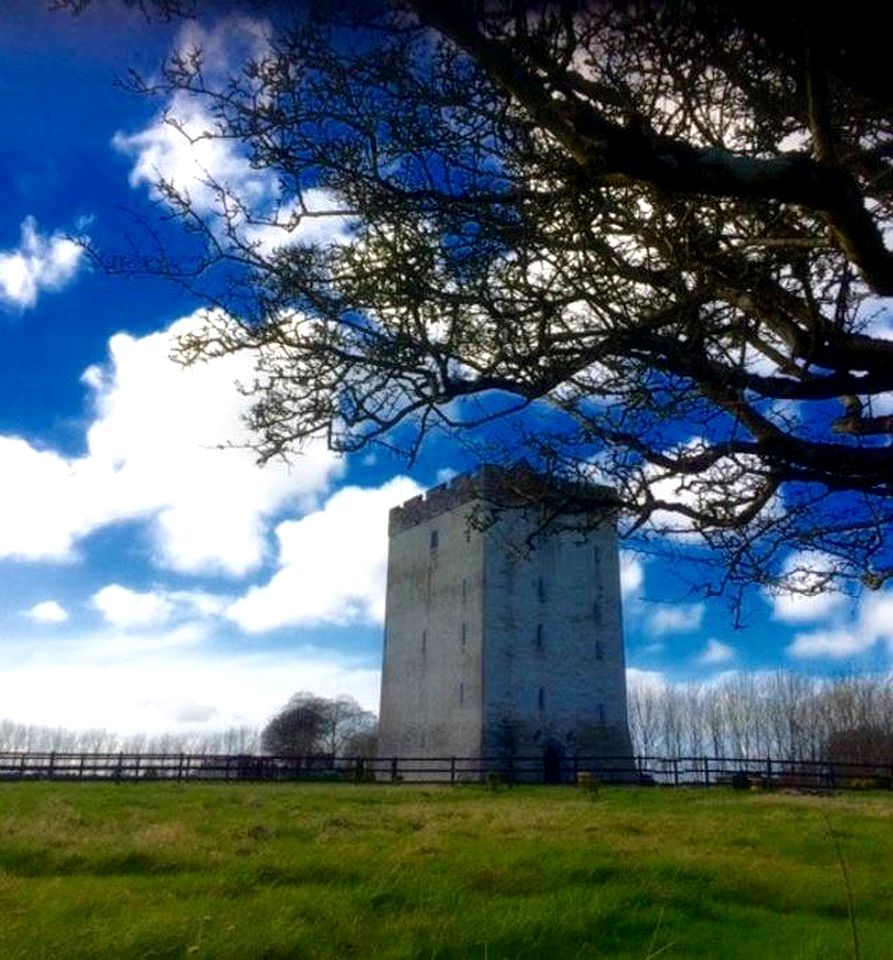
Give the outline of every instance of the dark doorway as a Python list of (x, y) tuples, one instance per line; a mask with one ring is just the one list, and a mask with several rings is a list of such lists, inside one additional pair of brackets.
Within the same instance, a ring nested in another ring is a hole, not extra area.
[(545, 746), (543, 757), (543, 779), (544, 783), (550, 784), (561, 783), (563, 771), (564, 750), (563, 746), (559, 743), (555, 741), (549, 741)]

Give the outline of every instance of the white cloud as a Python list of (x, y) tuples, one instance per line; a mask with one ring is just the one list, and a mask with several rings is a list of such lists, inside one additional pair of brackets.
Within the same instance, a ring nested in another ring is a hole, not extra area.
[(877, 593), (867, 593), (862, 596), (857, 615), (851, 622), (845, 622), (842, 616), (835, 617), (827, 627), (809, 632), (797, 633), (786, 651), (790, 656), (800, 659), (815, 658), (844, 659), (860, 655), (880, 643), (885, 643), (893, 653), (893, 591), (887, 590)]
[[(281, 181), (275, 171), (254, 166), (240, 140), (218, 136), (219, 124), (198, 97), (179, 90), (168, 102), (162, 114), (142, 131), (129, 134), (117, 132), (112, 140), (115, 148), (133, 159), (129, 180), (132, 187), (146, 186), (155, 199), (166, 203), (170, 187), (187, 200), (193, 212), (202, 217), (223, 243), (229, 239), (224, 224), (239, 235), (241, 242), (267, 250), (299, 240), (325, 243), (344, 236), (347, 221), (329, 192), (312, 188), (304, 190), (300, 197), (283, 195)], [(247, 56), (257, 60), (269, 52), (266, 23), (246, 17), (235, 16), (222, 19), (211, 31), (195, 23), (186, 25), (176, 45), (179, 50), (201, 50), (203, 77), (225, 85), (233, 63), (242, 63)]]
[(778, 594), (772, 597), (771, 601), (773, 609), (772, 615), (773, 619), (792, 624), (814, 622), (826, 619), (841, 608), (846, 603), (846, 599), (840, 594), (831, 591), (811, 596), (799, 594)]
[(114, 148), (134, 158), (134, 165), (129, 176), (130, 186), (148, 185), (155, 199), (164, 200), (164, 194), (155, 186), (160, 179), (188, 197), (195, 211), (202, 215), (220, 212), (220, 194), (213, 184), (218, 184), (249, 203), (252, 207), (271, 202), (276, 194), (276, 179), (253, 168), (234, 140), (215, 137), (216, 122), (195, 99), (186, 94), (180, 93), (175, 96), (162, 116), (144, 130), (130, 135), (119, 132), (113, 138)]
[(69, 615), (66, 609), (55, 600), (48, 600), (39, 602), (26, 611), (25, 615), (36, 622), (54, 624), (63, 623), (69, 619)]
[(379, 488), (368, 489), (345, 487), (332, 496), (321, 510), (297, 520), (284, 521), (276, 528), (279, 545), (279, 569), (265, 585), (253, 588), (228, 609), (227, 616), (249, 632), (262, 632), (289, 625), (327, 622), (341, 624), (383, 621), (388, 538), (387, 523), (390, 508), (422, 492), (422, 488), (407, 477), (396, 477)]
[(151, 523), (157, 563), (184, 572), (213, 571), (242, 576), (265, 558), (267, 522), (287, 505), (310, 510), (344, 465), (321, 441), (309, 443), (293, 467), (277, 462), (260, 469), (248, 447), (223, 448), (229, 443), (246, 445), (250, 439), (243, 418), (250, 402), (236, 390), (237, 381), (252, 381), (254, 359), (245, 353), (186, 368), (169, 359), (175, 339), (203, 323), (199, 313), (176, 321), (169, 329), (140, 338), (121, 333), (111, 338), (109, 363), (87, 369), (82, 381), (93, 392), (95, 418), (87, 433), (87, 456), (70, 459), (35, 447), (18, 437), (0, 437), (0, 556), (22, 559), (71, 560), (78, 540), (92, 531), (120, 520), (144, 518)]
[(735, 656), (735, 650), (731, 645), (723, 643), (716, 639), (710, 638), (707, 642), (705, 649), (697, 659), (698, 663), (705, 665), (715, 665), (730, 662)]
[(76, 242), (56, 232), (48, 237), (39, 233), (34, 218), (28, 216), (21, 226), (21, 242), (15, 250), (0, 251), (0, 301), (19, 309), (33, 307), (41, 291), (58, 290), (74, 278), (81, 263), (84, 251)]
[(195, 591), (170, 591), (166, 590), (136, 591), (118, 584), (109, 584), (95, 593), (91, 605), (101, 613), (106, 623), (116, 627), (141, 629), (163, 625), (175, 621), (185, 622), (184, 627), (201, 628), (202, 634), (210, 626), (201, 622), (222, 614), (230, 601), (228, 597)]
[(646, 622), (646, 629), (651, 636), (660, 636), (672, 633), (689, 633), (699, 629), (704, 615), (704, 604), (699, 602), (694, 604), (681, 604), (671, 607), (661, 607), (649, 615)]
[(772, 618), (787, 623), (805, 623), (826, 620), (832, 615), (842, 610), (848, 601), (844, 595), (831, 589), (823, 589), (823, 585), (833, 573), (835, 566), (833, 558), (817, 551), (798, 551), (787, 557), (781, 573), (789, 586), (790, 590), (774, 589), (765, 593), (772, 606)]
[(854, 631), (842, 628), (838, 629), (814, 631), (810, 633), (797, 634), (787, 650), (790, 655), (799, 659), (810, 658), (821, 658), (842, 659), (862, 653), (872, 645), (874, 641)]
[(662, 690), (669, 684), (664, 674), (659, 671), (643, 670), (631, 667), (626, 670), (627, 685), (630, 689), (637, 688), (648, 688), (656, 690)]
[[(667, 505), (654, 510), (648, 521), (649, 528), (655, 532), (672, 537), (682, 543), (695, 542), (699, 537), (698, 529), (701, 522), (675, 510), (691, 510), (703, 518), (706, 526), (713, 518), (723, 522), (742, 513), (761, 491), (761, 465), (757, 457), (748, 453), (723, 457), (703, 472), (695, 474), (683, 474), (650, 463), (641, 473), (642, 495), (647, 501)], [(667, 451), (668, 456), (682, 458), (700, 455), (711, 446), (704, 438), (695, 437)], [(776, 494), (763, 508), (763, 516), (779, 510), (780, 500)]]
[(640, 558), (629, 551), (620, 551), (620, 584), (623, 597), (628, 600), (639, 593), (644, 581), (644, 566)]
[(365, 661), (301, 645), (282, 650), (221, 655), (203, 643), (190, 642), (176, 630), (171, 636), (163, 633), (136, 636), (86, 637), (36, 646), (28, 641), (0, 645), (0, 716), (19, 723), (79, 729), (103, 728), (123, 734), (153, 734), (242, 725), (262, 725), (295, 691), (309, 689), (329, 698), (342, 693), (354, 696), (364, 708), (378, 711), (379, 670)]
[(170, 619), (174, 608), (170, 601), (158, 593), (152, 592), (137, 592), (116, 584), (111, 584), (96, 592), (92, 599), (93, 606), (100, 611), (106, 622), (114, 626), (129, 628), (161, 625)]

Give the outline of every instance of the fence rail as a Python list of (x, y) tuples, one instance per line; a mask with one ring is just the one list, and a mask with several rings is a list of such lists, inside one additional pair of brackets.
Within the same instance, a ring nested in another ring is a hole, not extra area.
[(581, 773), (590, 773), (601, 781), (666, 785), (755, 785), (825, 789), (874, 788), (893, 789), (893, 765), (877, 763), (742, 757), (661, 757), (651, 756), (550, 758), (536, 757), (386, 757), (282, 756), (146, 753), (0, 752), (0, 780), (131, 781), (285, 781), (331, 779), (384, 782), (457, 783), (493, 778), (512, 783), (576, 782)]

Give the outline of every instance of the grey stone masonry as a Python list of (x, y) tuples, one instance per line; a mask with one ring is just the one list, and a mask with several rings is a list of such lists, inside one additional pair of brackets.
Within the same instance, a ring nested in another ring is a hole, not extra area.
[(630, 756), (617, 541), (613, 493), (607, 488), (554, 483), (524, 467), (509, 470), (488, 466), (435, 488), (391, 510), (379, 745), (380, 757), (430, 758), (457, 757), (476, 758)]

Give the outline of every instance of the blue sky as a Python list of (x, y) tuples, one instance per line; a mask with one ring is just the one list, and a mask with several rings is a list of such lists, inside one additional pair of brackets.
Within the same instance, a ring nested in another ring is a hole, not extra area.
[[(241, 416), (246, 406), (233, 384), (251, 376), (251, 358), (234, 357), (186, 370), (169, 361), (172, 338), (195, 327), (199, 302), (161, 278), (112, 277), (97, 269), (71, 237), (84, 237), (109, 254), (145, 237), (140, 223), (159, 214), (151, 183), (157, 171), (177, 178), (202, 203), (198, 174), (203, 169), (243, 189), (267, 189), (232, 146), (204, 147), (198, 159), (185, 140), (159, 121), (164, 104), (127, 93), (114, 80), (131, 65), (150, 75), (167, 52), (185, 36), (202, 41), (224, 61), (232, 42), (251, 43), (263, 29), (246, 15), (189, 24), (150, 24), (122, 3), (97, 1), (78, 21), (25, 0), (2, 5), (0, 39), (2, 217), (0, 221), (0, 319), (5, 339), (0, 361), (0, 717), (26, 723), (106, 728), (124, 733), (197, 730), (261, 723), (295, 691), (352, 694), (369, 709), (377, 706), (388, 508), (473, 463), (467, 450), (441, 442), (429, 447), (409, 476), (404, 465), (379, 454), (340, 460), (319, 444), (290, 465), (255, 466), (250, 452), (216, 446), (247, 439)], [(730, 670), (888, 670), (893, 642), (893, 596), (890, 591), (849, 601), (840, 597), (774, 598), (752, 592), (745, 629), (736, 632), (725, 600), (705, 601), (693, 591), (700, 574), (676, 557), (623, 553), (628, 662), (635, 681), (710, 679)]]

